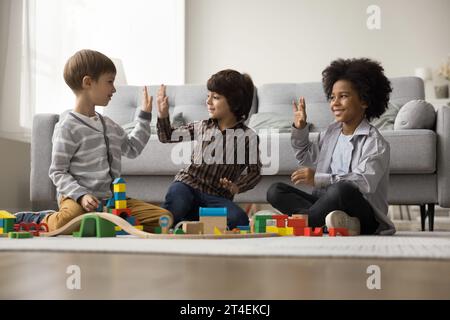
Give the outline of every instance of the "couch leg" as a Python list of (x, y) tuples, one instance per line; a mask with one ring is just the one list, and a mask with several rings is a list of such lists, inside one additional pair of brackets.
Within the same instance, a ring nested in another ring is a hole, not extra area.
[(427, 212), (429, 227), (429, 231), (433, 231), (434, 229), (434, 219), (435, 209), (435, 205), (431, 203), (430, 202), (427, 206), (428, 208)]
[(425, 220), (427, 215), (426, 206), (425, 204), (421, 204), (420, 207), (421, 221), (421, 225), (422, 231), (425, 231)]

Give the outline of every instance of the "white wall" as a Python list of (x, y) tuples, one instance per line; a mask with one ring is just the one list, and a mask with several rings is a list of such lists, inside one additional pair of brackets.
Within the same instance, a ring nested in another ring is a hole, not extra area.
[[(379, 60), (385, 68), (386, 74), (390, 77), (414, 75), (414, 68), (423, 66), (437, 69), (450, 53), (450, 0), (444, 0), (190, 0), (186, 0), (186, 83), (205, 83), (211, 74), (225, 68), (232, 68), (250, 73), (256, 85), (271, 82), (293, 82), (320, 81), (322, 71), (332, 59), (367, 56)], [(381, 10), (381, 30), (367, 30), (366, 21), (369, 16), (366, 12), (368, 5), (378, 5)]]

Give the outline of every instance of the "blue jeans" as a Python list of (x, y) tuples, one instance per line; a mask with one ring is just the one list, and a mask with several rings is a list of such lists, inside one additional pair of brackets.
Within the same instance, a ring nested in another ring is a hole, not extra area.
[(249, 225), (249, 220), (245, 211), (232, 201), (223, 197), (203, 193), (182, 182), (176, 181), (171, 184), (165, 198), (165, 203), (161, 206), (173, 214), (174, 220), (174, 225), (181, 221), (188, 220), (192, 221), (199, 220), (199, 207), (226, 207), (228, 211), (227, 218), (227, 225), (230, 230), (239, 226), (245, 226)]
[(16, 218), (16, 219), (15, 223), (19, 224), (20, 223), (34, 223), (38, 224), (42, 221), (44, 217), (50, 213), (55, 212), (54, 210), (45, 210), (47, 211), (33, 212), (19, 212), (15, 214)]

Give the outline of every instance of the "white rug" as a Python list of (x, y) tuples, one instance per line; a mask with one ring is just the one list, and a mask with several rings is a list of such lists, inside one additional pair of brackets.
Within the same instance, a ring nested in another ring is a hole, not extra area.
[(236, 256), (279, 257), (334, 257), (347, 258), (428, 259), (450, 260), (450, 232), (410, 232), (402, 231), (393, 236), (323, 237), (287, 237), (248, 239), (207, 240), (174, 240), (140, 239), (128, 236), (113, 238), (74, 238), (70, 236), (63, 236), (52, 238), (14, 239), (0, 238), (0, 251), (49, 251), (82, 252), (135, 253), (170, 254), (200, 255)]

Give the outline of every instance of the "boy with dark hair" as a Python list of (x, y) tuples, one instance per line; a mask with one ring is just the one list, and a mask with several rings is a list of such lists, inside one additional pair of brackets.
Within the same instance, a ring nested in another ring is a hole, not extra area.
[[(252, 103), (254, 86), (250, 76), (233, 70), (224, 70), (215, 74), (208, 80), (207, 85), (209, 92), (206, 102), (210, 119), (191, 123), (175, 130), (170, 124), (168, 108), (168, 98), (165, 94), (165, 86), (160, 87), (157, 98), (158, 112), (158, 118), (157, 127), (159, 140), (164, 143), (181, 142), (175, 137), (184, 131), (186, 139), (194, 140), (198, 143), (191, 155), (191, 164), (178, 172), (166, 195), (163, 207), (173, 213), (175, 223), (184, 220), (198, 220), (199, 207), (226, 207), (228, 211), (228, 228), (232, 229), (240, 225), (249, 225), (249, 220), (245, 211), (232, 201), (235, 194), (252, 189), (260, 180), (261, 163), (259, 156), (259, 142), (257, 134), (243, 123), (248, 117)], [(246, 169), (246, 175), (242, 174)]]
[[(120, 177), (122, 155), (131, 158), (137, 157), (142, 151), (150, 136), (150, 127), (152, 104), (152, 98), (144, 87), (143, 106), (138, 118), (137, 125), (128, 136), (121, 127), (109, 118), (101, 115), (95, 111), (95, 106), (106, 106), (115, 92), (114, 81), (116, 73), (116, 69), (111, 59), (99, 52), (91, 50), (82, 50), (75, 53), (67, 62), (64, 69), (64, 79), (76, 96), (76, 101), (74, 109), (56, 125), (53, 137), (52, 161), (49, 171), (49, 175), (56, 187), (59, 207), (59, 212), (43, 212), (39, 214), (29, 213), (16, 215), (17, 223), (24, 222), (46, 223), (51, 231), (62, 227), (74, 218), (87, 212), (95, 212), (101, 201), (112, 197), (111, 185), (115, 178)], [(167, 210), (135, 199), (127, 198), (127, 206), (131, 211), (131, 215), (138, 219), (143, 226), (145, 231), (153, 231), (153, 227), (158, 226), (160, 215), (171, 215)]]
[(377, 130), (369, 122), (373, 117), (378, 117), (386, 110), (391, 90), (390, 82), (384, 74), (382, 66), (377, 62), (364, 58), (333, 61), (323, 72), (323, 87), (336, 121), (324, 132), (320, 133), (318, 143), (309, 141), (305, 100), (302, 96), (297, 103), (293, 102), (294, 118), (291, 141), (296, 153), (296, 157), (301, 167), (292, 174), (291, 181), (295, 184), (303, 184), (315, 187), (312, 195), (283, 183), (277, 183), (271, 186), (267, 193), (267, 200), (276, 208), (286, 214), (299, 213), (307, 213), (309, 225), (313, 227), (347, 228), (350, 235), (365, 234), (395, 234), (395, 227), (387, 216), (388, 208), (387, 196), (389, 172), (390, 148), (388, 143)]

